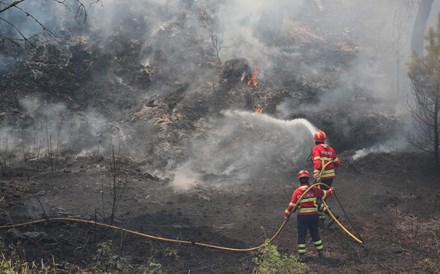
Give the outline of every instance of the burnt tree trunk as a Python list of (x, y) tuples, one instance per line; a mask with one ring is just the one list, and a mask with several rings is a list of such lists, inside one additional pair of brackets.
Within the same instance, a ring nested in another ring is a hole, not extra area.
[(432, 7), (434, 0), (422, 0), (420, 4), (416, 17), (412, 34), (411, 43), (411, 47), (413, 52), (414, 52), (419, 56), (423, 56), (424, 46), (423, 48), (426, 28), (427, 23)]

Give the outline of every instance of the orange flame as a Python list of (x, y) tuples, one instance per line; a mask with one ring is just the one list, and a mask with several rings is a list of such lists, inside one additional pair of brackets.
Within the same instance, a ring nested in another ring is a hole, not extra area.
[(264, 112), (263, 111), (263, 107), (261, 105), (257, 104), (255, 107), (255, 112), (260, 113)]
[(247, 84), (247, 85), (249, 88), (252, 84), (256, 89), (258, 84), (257, 80), (257, 77), (259, 73), (259, 72), (258, 68), (254, 67), (252, 73), (249, 78)]

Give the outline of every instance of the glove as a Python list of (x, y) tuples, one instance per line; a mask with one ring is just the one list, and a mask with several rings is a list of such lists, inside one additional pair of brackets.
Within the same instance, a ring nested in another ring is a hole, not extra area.
[(320, 178), (320, 176), (319, 172), (314, 172), (314, 173), (313, 177), (317, 180), (321, 179)]
[(332, 194), (336, 192), (335, 191), (334, 187), (330, 187), (330, 190)]

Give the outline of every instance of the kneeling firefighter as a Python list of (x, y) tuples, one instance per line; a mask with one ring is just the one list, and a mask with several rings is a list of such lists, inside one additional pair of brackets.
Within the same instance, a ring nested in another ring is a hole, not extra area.
[(299, 200), (300, 198), (310, 186), (309, 181), (309, 172), (306, 170), (300, 170), (297, 176), (299, 180), (300, 186), (294, 190), (291, 199), (291, 201), (284, 213), (284, 220), (288, 220), (294, 208), (297, 212), (297, 223), (298, 245), (298, 252), (299, 260), (303, 262), (306, 251), (306, 241), (307, 231), (309, 231), (313, 241), (314, 245), (317, 250), (320, 257), (324, 257), (323, 248), (323, 243), (320, 237), (319, 230), (319, 214), (317, 202), (318, 198), (324, 199), (330, 197), (333, 192), (334, 194), (334, 188), (330, 187), (328, 190), (324, 190), (318, 187), (314, 187), (311, 189)]

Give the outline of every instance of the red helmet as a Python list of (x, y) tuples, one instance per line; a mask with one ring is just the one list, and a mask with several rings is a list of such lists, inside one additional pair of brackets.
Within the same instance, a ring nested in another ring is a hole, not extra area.
[(310, 177), (309, 174), (310, 173), (306, 170), (300, 170), (298, 174), (297, 175), (298, 180), (299, 178), (308, 177), (306, 178)]
[(314, 140), (318, 142), (324, 142), (326, 139), (326, 133), (324, 131), (320, 130), (316, 131), (318, 132), (315, 132), (313, 136), (314, 136)]

